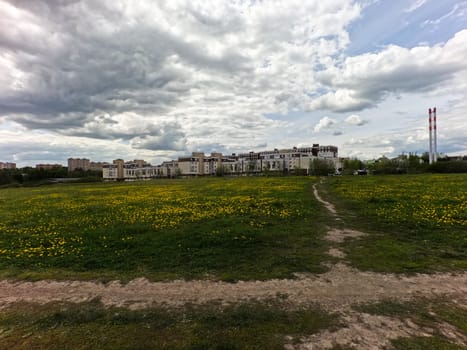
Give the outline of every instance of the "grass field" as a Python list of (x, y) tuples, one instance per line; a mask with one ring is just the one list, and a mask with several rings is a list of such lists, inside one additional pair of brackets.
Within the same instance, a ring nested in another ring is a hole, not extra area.
[[(70, 184), (31, 188), (4, 189), (0, 191), (0, 277), (24, 279), (69, 279), (128, 280), (142, 276), (154, 280), (204, 278), (228, 281), (294, 277), (295, 272), (324, 272), (323, 262), (334, 261), (326, 253), (332, 243), (322, 240), (328, 228), (352, 228), (367, 232), (368, 236), (338, 244), (352, 265), (361, 269), (401, 273), (466, 270), (467, 264), (466, 197), (467, 179), (465, 175), (415, 175), (417, 176), (329, 177), (319, 187), (321, 196), (336, 205), (340, 221), (331, 215), (313, 198), (311, 187), (318, 179), (311, 177), (284, 177), (212, 178), (124, 183)], [(17, 349), (146, 349), (282, 349), (286, 343), (300, 342), (301, 338), (325, 329), (334, 330), (344, 327), (336, 315), (313, 306), (291, 307), (277, 295), (275, 299), (226, 305), (214, 302), (199, 306), (187, 305), (173, 309), (158, 307), (135, 311), (125, 308), (105, 307), (98, 300), (84, 303), (14, 304), (0, 311), (0, 348)], [(466, 335), (465, 310), (441, 300), (403, 302), (388, 300), (381, 303), (355, 306), (354, 311), (412, 320), (420, 326), (433, 327), (441, 322), (449, 323)], [(441, 334), (430, 337), (399, 338), (391, 341), (394, 349), (461, 349)], [(333, 350), (354, 348), (336, 345)]]
[(0, 276), (20, 278), (114, 279), (127, 280), (141, 275), (154, 280), (181, 278), (209, 278), (225, 280), (282, 278), (291, 277), (294, 272), (320, 272), (325, 269), (319, 263), (325, 259), (325, 244), (319, 239), (324, 232), (323, 209), (312, 197), (310, 188), (315, 179), (298, 177), (280, 178), (225, 178), (192, 179), (172, 181), (164, 180), (134, 183), (115, 183), (71, 185), (60, 185), (36, 188), (3, 189), (0, 194)]
[(359, 268), (387, 272), (423, 272), (467, 269), (467, 174), (435, 175), (424, 175), (405, 176), (357, 176), (328, 178), (326, 189), (330, 200), (335, 203), (345, 223), (370, 234), (362, 239), (347, 243), (345, 249), (353, 265)]
[(123, 308), (105, 308), (98, 301), (76, 304), (52, 303), (41, 306), (25, 304), (0, 312), (0, 349), (46, 349), (193, 349), (283, 349), (286, 343), (296, 342), (300, 336), (312, 334), (337, 324), (335, 315), (329, 314), (317, 308), (310, 308), (292, 311), (286, 310), (279, 304), (254, 302), (245, 304), (227, 306), (211, 305), (172, 309), (156, 308), (134, 311)]
[[(0, 276), (33, 279), (43, 278), (114, 279), (126, 280), (141, 276), (156, 280), (180, 278), (209, 278), (225, 280), (283, 278), (292, 276), (294, 272), (323, 272), (327, 246), (321, 239), (329, 220), (322, 206), (312, 197), (310, 188), (315, 178), (292, 177), (280, 178), (250, 177), (246, 178), (212, 178), (169, 181), (161, 180), (147, 182), (61, 185), (33, 188), (4, 189), (0, 191)], [(415, 175), (411, 176), (329, 177), (324, 188), (331, 202), (337, 205), (343, 223), (370, 233), (366, 238), (347, 243), (345, 249), (352, 264), (360, 268), (391, 272), (418, 272), (467, 269), (467, 177), (463, 175)]]

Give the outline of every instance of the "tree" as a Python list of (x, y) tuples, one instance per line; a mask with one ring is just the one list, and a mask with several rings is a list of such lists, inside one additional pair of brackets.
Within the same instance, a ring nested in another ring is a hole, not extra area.
[(310, 173), (311, 175), (320, 176), (326, 176), (329, 174), (334, 174), (335, 170), (335, 166), (333, 162), (333, 161), (325, 159), (315, 158), (310, 162)]
[(351, 175), (356, 171), (364, 168), (364, 165), (362, 161), (356, 158), (351, 158), (353, 159), (345, 159), (343, 163), (343, 174)]

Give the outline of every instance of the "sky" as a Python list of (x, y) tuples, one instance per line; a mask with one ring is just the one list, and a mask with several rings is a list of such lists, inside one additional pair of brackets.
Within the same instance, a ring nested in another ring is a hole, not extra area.
[(232, 153), (310, 146), (314, 144), (339, 146), (339, 156), (369, 159), (428, 151), (428, 108), (437, 107), (438, 152), (450, 155), (467, 155), (467, 1), (409, 0), (205, 0), (138, 1), (108, 0), (95, 1), (55, 0), (0, 0), (0, 162), (16, 162), (19, 167), (45, 163), (66, 164), (68, 157), (87, 158), (96, 161), (143, 159), (153, 164), (187, 155), (194, 151)]

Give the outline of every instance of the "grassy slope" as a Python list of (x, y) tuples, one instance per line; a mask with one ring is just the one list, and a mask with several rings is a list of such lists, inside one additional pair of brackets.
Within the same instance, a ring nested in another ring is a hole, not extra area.
[(414, 272), (459, 271), (467, 270), (467, 201), (465, 195), (467, 191), (467, 175), (415, 175), (413, 176), (381, 176), (363, 177), (351, 176), (328, 179), (325, 187), (329, 200), (336, 204), (345, 225), (370, 233), (367, 237), (346, 243), (345, 250), (351, 263), (358, 268), (386, 272), (409, 273)]

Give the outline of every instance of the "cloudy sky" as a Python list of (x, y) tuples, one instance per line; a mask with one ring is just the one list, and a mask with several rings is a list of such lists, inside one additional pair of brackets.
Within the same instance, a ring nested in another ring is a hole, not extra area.
[(438, 111), (439, 151), (448, 154), (467, 154), (467, 1), (435, 0), (185, 0), (157, 1), (0, 0), (0, 161), (16, 162), (19, 167), (40, 163), (65, 163), (68, 157), (86, 157), (96, 161), (142, 158), (154, 164), (196, 151), (232, 153), (318, 144), (339, 146), (339, 155), (365, 159), (411, 152), (423, 153), (428, 150), (427, 109), (436, 106)]

